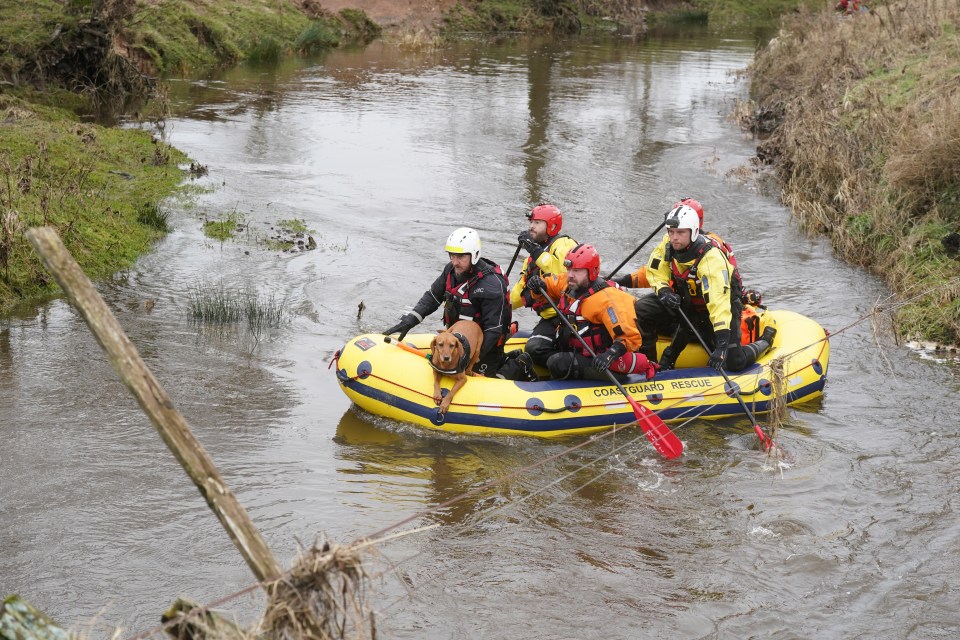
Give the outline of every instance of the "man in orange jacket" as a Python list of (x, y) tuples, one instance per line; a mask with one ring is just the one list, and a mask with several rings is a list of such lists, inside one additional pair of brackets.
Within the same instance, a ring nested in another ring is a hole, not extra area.
[(594, 246), (581, 244), (569, 251), (564, 262), (568, 272), (556, 275), (532, 275), (527, 282), (528, 287), (537, 295), (547, 294), (597, 356), (592, 357), (579, 338), (561, 324), (554, 351), (548, 358), (546, 364), (552, 379), (584, 379), (607, 380), (608, 370), (623, 381), (626, 374), (641, 373), (648, 379), (654, 376), (657, 369), (644, 355), (636, 353), (641, 343), (634, 308), (635, 298), (599, 276), (600, 257)]

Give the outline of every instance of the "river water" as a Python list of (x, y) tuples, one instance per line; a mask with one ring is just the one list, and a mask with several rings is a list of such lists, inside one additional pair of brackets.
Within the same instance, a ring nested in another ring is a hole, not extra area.
[[(371, 564), (371, 597), (381, 638), (951, 638), (960, 635), (957, 417), (960, 413), (957, 369), (897, 345), (862, 319), (887, 292), (881, 281), (834, 258), (827, 240), (803, 236), (774, 194), (759, 188), (750, 160), (756, 143), (726, 119), (747, 88), (740, 75), (756, 50), (753, 36), (688, 32), (643, 40), (479, 41), (407, 50), (383, 43), (271, 68), (240, 68), (215, 77), (174, 81), (165, 135), (210, 172), (192, 183), (192, 194), (166, 204), (174, 230), (148, 257), (98, 287), (284, 565), (321, 533), (347, 543), (480, 487), (475, 493), (405, 526), (439, 525), (383, 544)], [(688, 449), (680, 461), (666, 463), (642, 440), (614, 454), (608, 439), (522, 471), (581, 442), (443, 436), (354, 412), (327, 365), (335, 350), (354, 334), (388, 327), (411, 306), (443, 266), (443, 240), (458, 225), (478, 228), (488, 257), (508, 265), (530, 204), (547, 199), (563, 209), (568, 234), (596, 245), (610, 268), (630, 252), (681, 194), (696, 196), (707, 208), (707, 225), (735, 245), (746, 283), (764, 288), (767, 304), (808, 314), (835, 333), (825, 398), (793, 409), (778, 437), (787, 461), (778, 468), (754, 448), (747, 421), (693, 422), (678, 430)], [(195, 489), (116, 376), (76, 312), (58, 300), (0, 319), (0, 594), (19, 593), (60, 621), (98, 638), (150, 630), (174, 598), (215, 601), (251, 584), (252, 576)], [(220, 287), (275, 295), (288, 311), (284, 325), (260, 334), (196, 325), (186, 314), (191, 291)], [(314, 251), (284, 254), (268, 247), (272, 224), (302, 219), (318, 244)], [(203, 221), (232, 217), (247, 226), (237, 239), (220, 242), (203, 236)], [(249, 619), (260, 600), (240, 597), (220, 607)]]

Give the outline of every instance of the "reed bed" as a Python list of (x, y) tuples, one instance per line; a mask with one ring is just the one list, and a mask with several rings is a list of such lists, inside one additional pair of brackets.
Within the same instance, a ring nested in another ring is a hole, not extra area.
[(188, 294), (188, 315), (194, 321), (201, 324), (218, 326), (233, 325), (244, 325), (257, 339), (267, 330), (281, 327), (288, 319), (286, 299), (280, 300), (274, 293), (260, 294), (250, 286), (238, 290), (226, 288), (222, 283), (215, 285), (199, 284), (193, 287)]

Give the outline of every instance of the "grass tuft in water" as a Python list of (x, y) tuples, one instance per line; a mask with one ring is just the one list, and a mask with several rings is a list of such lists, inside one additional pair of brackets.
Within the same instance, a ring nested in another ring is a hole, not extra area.
[(200, 284), (192, 288), (188, 295), (188, 314), (193, 321), (201, 324), (221, 326), (242, 324), (258, 339), (267, 330), (281, 327), (287, 321), (286, 301), (277, 299), (275, 293), (260, 294), (250, 286), (240, 290), (228, 289), (221, 283), (215, 286)]
[(140, 209), (138, 214), (137, 221), (142, 224), (163, 233), (168, 233), (171, 229), (168, 222), (169, 214), (161, 209), (156, 203), (146, 202)]
[(203, 231), (206, 236), (222, 242), (234, 237), (242, 223), (242, 216), (235, 211), (225, 215), (225, 218), (216, 220), (205, 220), (203, 224)]
[(283, 56), (283, 47), (279, 41), (272, 37), (268, 36), (264, 36), (252, 45), (247, 53), (247, 60), (253, 64), (262, 64), (266, 65), (278, 63)]

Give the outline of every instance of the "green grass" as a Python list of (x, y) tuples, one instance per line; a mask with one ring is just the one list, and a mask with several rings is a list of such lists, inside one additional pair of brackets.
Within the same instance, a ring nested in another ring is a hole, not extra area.
[[(175, 149), (152, 143), (149, 134), (139, 130), (107, 128), (80, 122), (66, 111), (29, 104), (13, 97), (0, 95), (0, 139), (0, 312), (21, 300), (48, 296), (58, 291), (23, 235), (30, 226), (53, 225), (82, 268), (92, 279), (105, 278), (130, 265), (163, 234), (158, 203), (166, 196), (177, 191), (184, 176), (176, 165), (187, 158)], [(169, 158), (165, 164), (156, 164), (158, 155)]]
[(290, 219), (280, 220), (276, 223), (279, 227), (292, 233), (301, 234), (305, 234), (310, 231), (303, 220), (294, 218), (295, 219)]
[(203, 231), (206, 236), (223, 242), (236, 236), (238, 224), (242, 224), (243, 217), (235, 211), (226, 215), (224, 218), (215, 220), (205, 220), (203, 224)]
[(340, 39), (338, 30), (327, 21), (323, 20), (318, 20), (313, 22), (302, 31), (294, 42), (294, 48), (299, 52), (307, 54), (338, 46)]

